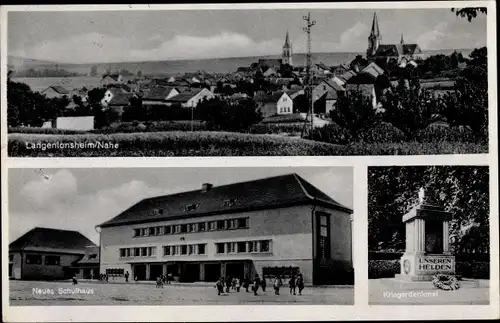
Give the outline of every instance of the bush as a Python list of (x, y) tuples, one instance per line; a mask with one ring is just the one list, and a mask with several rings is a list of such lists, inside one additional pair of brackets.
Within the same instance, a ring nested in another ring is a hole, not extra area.
[(473, 261), (471, 262), (456, 262), (456, 271), (457, 275), (460, 275), (465, 278), (480, 279), (490, 279), (490, 262), (479, 262)]
[(8, 127), (8, 133), (34, 134), (50, 134), (57, 135), (82, 134), (87, 133), (86, 131), (78, 130), (71, 130), (52, 128), (29, 127)]
[(250, 133), (257, 134), (269, 134), (290, 133), (295, 134), (303, 132), (304, 126), (303, 124), (282, 124), (278, 123), (272, 124), (271, 123), (267, 124), (260, 123), (253, 125), (249, 128)]
[(467, 128), (462, 126), (449, 128), (441, 126), (437, 127), (430, 126), (418, 132), (416, 136), (416, 140), (420, 142), (433, 142), (431, 143), (440, 142), (475, 142), (476, 138), (472, 131)]
[(363, 142), (372, 143), (386, 143), (390, 142), (392, 143), (399, 142), (403, 142), (405, 139), (405, 134), (399, 129), (390, 123), (386, 122), (381, 122), (374, 125), (374, 126), (360, 134), (360, 137)]
[(397, 252), (377, 251), (369, 251), (368, 255), (368, 259), (371, 260), (398, 260), (402, 257), (403, 253), (404, 252)]
[(90, 132), (95, 133), (102, 134), (125, 133), (150, 132), (178, 131), (191, 131), (191, 127), (193, 126), (193, 131), (201, 131), (206, 130), (206, 124), (198, 121), (194, 121), (193, 124), (188, 120), (185, 121), (162, 121), (150, 122), (152, 121), (140, 122), (136, 121), (130, 122), (125, 122), (111, 125), (110, 127), (94, 130)]
[(350, 132), (346, 129), (334, 123), (323, 126), (323, 127), (319, 128), (315, 128), (309, 136), (310, 139), (312, 135), (313, 139), (318, 141), (336, 144), (347, 144), (351, 142), (353, 138)]
[(369, 268), (368, 269), (368, 279), (389, 278), (393, 278), (397, 274), (401, 272), (400, 265), (400, 260), (369, 260), (368, 263)]

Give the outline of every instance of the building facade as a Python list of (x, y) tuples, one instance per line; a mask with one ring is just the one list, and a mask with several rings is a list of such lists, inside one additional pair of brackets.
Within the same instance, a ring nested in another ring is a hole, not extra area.
[(302, 273), (307, 284), (328, 284), (352, 272), (351, 231), (351, 210), (341, 205), (296, 174), (291, 174), (264, 179), (215, 187), (205, 183), (200, 190), (143, 200), (114, 218), (100, 225), (101, 231), (101, 270), (123, 273), (128, 271), (135, 280), (154, 280), (161, 275), (171, 275), (175, 280), (188, 282), (199, 281), (215, 281), (222, 276), (228, 276), (252, 279), (257, 274), (269, 279), (277, 274), (286, 277), (294, 273)]
[(9, 245), (9, 277), (16, 279), (30, 280), (43, 279), (60, 279), (71, 278), (75, 272), (72, 268), (73, 264), (83, 258), (86, 246), (95, 246), (95, 244), (79, 232), (73, 231), (36, 227), (17, 239)]

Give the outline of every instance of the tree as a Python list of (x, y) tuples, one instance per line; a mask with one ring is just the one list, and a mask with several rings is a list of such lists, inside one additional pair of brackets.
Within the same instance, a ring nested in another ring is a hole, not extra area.
[(94, 88), (88, 92), (88, 97), (87, 101), (95, 121), (95, 127), (100, 128), (104, 127), (108, 125), (107, 120), (108, 119), (104, 110), (103, 109), (101, 102), (107, 89), (101, 88)]
[(357, 90), (354, 90), (339, 98), (336, 109), (330, 111), (330, 117), (336, 124), (348, 130), (355, 139), (359, 137), (363, 131), (370, 128), (376, 122), (376, 114), (372, 104), (371, 98), (364, 96), (362, 92)]
[(473, 250), (477, 252), (487, 252), (489, 248), (489, 174), (488, 167), (482, 166), (396, 166), (394, 167), (370, 167), (368, 173), (368, 230), (369, 234), (368, 243), (372, 250), (400, 251), (404, 250), (405, 227), (402, 221), (402, 216), (407, 213), (416, 202), (419, 188), (435, 182), (436, 195), (447, 211), (454, 213), (450, 226), (450, 236), (455, 237), (455, 241), (450, 244), (452, 251), (456, 254)]
[(467, 18), (470, 23), (474, 17), (475, 18), (476, 18), (478, 14), (487, 14), (487, 8), (485, 7), (473, 7), (471, 8), (463, 8), (459, 9), (455, 8), (452, 8), (451, 11), (456, 13), (456, 16), (461, 16), (459, 17)]
[(437, 102), (428, 91), (421, 89), (420, 82), (417, 77), (413, 77), (408, 80), (401, 78), (396, 86), (391, 86), (390, 90), (386, 92), (383, 107), (385, 111), (383, 115), (383, 120), (392, 124), (404, 132), (406, 136), (410, 139), (420, 130), (425, 128), (430, 124), (431, 120), (432, 114), (437, 111)]
[(258, 123), (262, 120), (261, 114), (257, 112), (255, 104), (251, 99), (241, 100), (235, 105), (230, 104), (226, 101), (217, 98), (201, 102), (197, 108), (197, 116), (200, 120), (205, 121), (209, 129), (220, 131), (247, 131), (251, 125)]

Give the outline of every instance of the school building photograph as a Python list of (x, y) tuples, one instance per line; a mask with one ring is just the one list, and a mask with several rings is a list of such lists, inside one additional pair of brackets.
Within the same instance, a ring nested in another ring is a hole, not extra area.
[[(123, 297), (128, 297), (131, 290), (150, 289), (152, 285), (168, 278), (170, 285), (165, 284), (165, 289), (174, 288), (195, 295), (210, 293), (210, 298), (216, 296), (213, 287), (221, 278), (225, 279), (227, 288), (235, 289), (226, 279), (232, 279), (240, 286), (247, 282), (246, 294), (240, 294), (229, 302), (246, 303), (252, 292), (248, 293), (248, 284), (259, 284), (262, 294), (278, 280), (292, 294), (292, 286), (299, 277), (305, 293), (313, 293), (315, 286), (323, 290), (315, 297), (322, 303), (335, 297), (338, 285), (343, 303), (353, 303), (354, 268), (352, 235), (354, 214), (352, 204), (352, 167), (319, 167), (263, 168), (246, 168), (56, 169), (47, 170), (44, 174), (26, 174), (16, 170), (21, 181), (15, 190), (22, 195), (31, 195), (29, 204), (44, 204), (39, 188), (45, 185), (56, 202), (47, 210), (38, 205), (39, 211), (48, 212), (46, 224), (54, 227), (59, 236), (52, 235), (50, 229), (40, 227), (37, 218), (17, 223), (14, 217), (19, 212), (20, 219), (26, 220), (31, 205), (13, 202), (11, 233), (19, 225), (30, 225), (36, 228), (13, 241), (10, 246), (10, 253), (22, 257), (21, 266), (38, 268), (38, 275), (31, 276), (11, 274), (11, 286), (22, 288), (24, 280), (40, 281), (42, 285), (77, 280), (79, 285), (108, 284)], [(79, 236), (78, 252), (62, 264), (71, 250), (62, 250), (77, 244), (72, 235)], [(59, 263), (46, 263), (54, 256), (48, 251), (61, 253)], [(57, 195), (67, 196), (74, 194), (71, 205)], [(37, 249), (31, 248), (22, 255), (29, 243), (37, 246), (40, 256), (36, 256)], [(96, 296), (90, 296), (89, 302), (81, 301), (77, 304), (93, 304)], [(27, 264), (35, 256), (36, 264)], [(25, 177), (35, 178), (26, 184)], [(194, 286), (212, 287), (204, 290)], [(13, 267), (20, 262), (12, 261)], [(105, 300), (110, 295), (101, 295)], [(272, 298), (271, 303), (280, 301)], [(106, 294), (111, 290), (101, 291)]]

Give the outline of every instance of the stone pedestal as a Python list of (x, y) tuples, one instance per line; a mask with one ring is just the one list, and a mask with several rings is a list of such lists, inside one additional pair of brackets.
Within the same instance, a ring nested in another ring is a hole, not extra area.
[(449, 246), (449, 222), (453, 216), (450, 212), (446, 212), (444, 208), (437, 200), (431, 192), (421, 189), (419, 196), (419, 203), (413, 208), (407, 214), (403, 216), (403, 221), (406, 225), (406, 250), (401, 259), (401, 273), (395, 277), (397, 278), (409, 281), (428, 281), (432, 280), (432, 276), (438, 274), (455, 274), (455, 257), (450, 255)]

